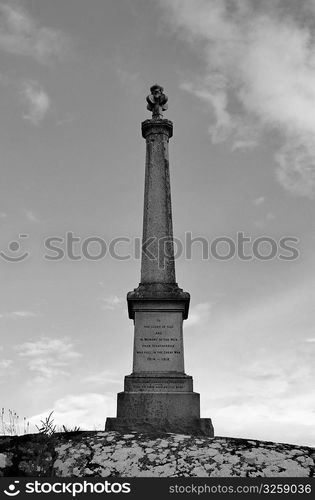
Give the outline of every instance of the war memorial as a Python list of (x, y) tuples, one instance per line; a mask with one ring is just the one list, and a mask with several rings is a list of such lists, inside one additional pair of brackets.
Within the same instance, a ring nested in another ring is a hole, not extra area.
[(200, 395), (193, 391), (193, 378), (185, 373), (184, 362), (183, 331), (183, 321), (188, 318), (190, 295), (179, 287), (176, 281), (175, 270), (172, 215), (168, 149), (169, 141), (173, 134), (173, 124), (170, 120), (163, 118), (162, 112), (166, 110), (168, 99), (162, 86), (153, 85), (147, 98), (147, 109), (152, 112), (152, 118), (142, 122), (142, 135), (146, 142), (145, 178), (141, 267), (141, 281), (138, 287), (127, 294), (128, 313), (134, 324), (133, 372), (124, 378), (124, 391), (117, 394), (117, 417), (106, 419), (106, 430), (127, 431), (153, 431), (198, 434), (213, 436), (213, 426), (210, 418), (200, 418)]

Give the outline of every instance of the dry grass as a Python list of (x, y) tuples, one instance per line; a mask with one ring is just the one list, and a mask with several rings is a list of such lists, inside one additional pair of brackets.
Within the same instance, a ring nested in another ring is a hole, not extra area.
[[(28, 420), (24, 416), (21, 420), (17, 413), (10, 409), (6, 412), (5, 408), (2, 408), (0, 414), (0, 435), (4, 436), (8, 436), (25, 435), (30, 433), (30, 424)], [(54, 420), (52, 416), (54, 412), (53, 410), (45, 419), (40, 421), (40, 425), (36, 425), (38, 433), (48, 436), (52, 436), (57, 432), (76, 432), (80, 431), (80, 427), (76, 426), (72, 428), (68, 427), (64, 425), (58, 427), (54, 424)]]
[(9, 408), (6, 414), (5, 408), (2, 408), (0, 415), (0, 433), (3, 435), (10, 435), (8, 436), (27, 434), (29, 433), (29, 421), (24, 416), (22, 420), (17, 413), (10, 409)]

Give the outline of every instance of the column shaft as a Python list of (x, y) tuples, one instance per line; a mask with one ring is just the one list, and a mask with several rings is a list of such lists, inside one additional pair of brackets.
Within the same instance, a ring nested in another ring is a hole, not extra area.
[(172, 122), (164, 120), (147, 120), (142, 123), (142, 133), (146, 140), (146, 158), (143, 227), (141, 274), (141, 284), (156, 283), (176, 283), (175, 270), (173, 240), (172, 216), (168, 148), (169, 139), (172, 135)]

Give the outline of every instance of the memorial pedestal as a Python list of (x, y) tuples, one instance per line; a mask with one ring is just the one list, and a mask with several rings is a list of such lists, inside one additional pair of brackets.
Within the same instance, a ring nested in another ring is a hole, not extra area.
[[(176, 388), (177, 384), (184, 385), (187, 381), (192, 388), (192, 377), (185, 375), (182, 378), (177, 375), (172, 379), (171, 375), (165, 376), (158, 376), (142, 377), (137, 374), (136, 376), (132, 375), (125, 377), (125, 389), (127, 388), (131, 378), (135, 378), (138, 391), (133, 392), (126, 390), (123, 392), (118, 393), (117, 404), (117, 418), (107, 418), (105, 431), (111, 431), (112, 430), (126, 432), (136, 431), (141, 432), (155, 431), (162, 432), (169, 432), (189, 434), (199, 434), (213, 436), (214, 434), (213, 427), (210, 419), (204, 419), (200, 418), (200, 397), (198, 393), (192, 391), (186, 392), (176, 392)], [(139, 392), (139, 378), (141, 381), (141, 389)], [(152, 391), (152, 387), (156, 387), (156, 391)]]
[(153, 300), (149, 297), (140, 299), (137, 295), (137, 290), (128, 294), (129, 312), (135, 323), (133, 363), (133, 373), (125, 377), (124, 386), (124, 391), (119, 393), (117, 399), (117, 418), (107, 418), (106, 425), (106, 430), (150, 432), (148, 431), (172, 432), (213, 436), (213, 429), (211, 419), (200, 419), (200, 395), (193, 391), (193, 378), (184, 373), (184, 358), (182, 328), (183, 318), (187, 309), (190, 295), (177, 289), (177, 298), (172, 300), (169, 295), (164, 300), (160, 297)]

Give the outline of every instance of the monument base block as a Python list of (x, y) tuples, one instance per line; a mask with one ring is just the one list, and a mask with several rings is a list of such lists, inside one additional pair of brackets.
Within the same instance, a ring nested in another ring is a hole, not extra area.
[(192, 392), (184, 393), (186, 392), (171, 393), (163, 392), (120, 392), (117, 396), (117, 418), (123, 418), (130, 417), (149, 421), (153, 418), (175, 422), (179, 419), (190, 421), (191, 420), (200, 418), (200, 398), (198, 393)]
[[(192, 391), (188, 392), (166, 392), (164, 388), (164, 392), (158, 392), (154, 391), (150, 392), (120, 392), (117, 396), (117, 418), (107, 418), (106, 423), (105, 430), (108, 431), (112, 430), (124, 432), (129, 432), (133, 431), (142, 432), (161, 432), (182, 433), (186, 434), (214, 436), (214, 432), (211, 419), (207, 418), (200, 418), (200, 397), (198, 393)], [(137, 387), (140, 377), (133, 377), (127, 376), (124, 383), (130, 388), (133, 378)], [(184, 379), (185, 383), (192, 384), (192, 378), (188, 376), (174, 377), (173, 381), (178, 385), (178, 380)], [(152, 388), (152, 383), (149, 376), (148, 379), (149, 384)], [(160, 383), (164, 385), (166, 381)]]
[(133, 418), (119, 418), (107, 417), (105, 427), (105, 431), (116, 431), (126, 433), (134, 432), (149, 433), (170, 433), (194, 435), (200, 435), (214, 437), (214, 431), (211, 419), (209, 418), (196, 418), (188, 421), (182, 418), (179, 418), (175, 421), (169, 421), (164, 419), (152, 418), (148, 420)]

